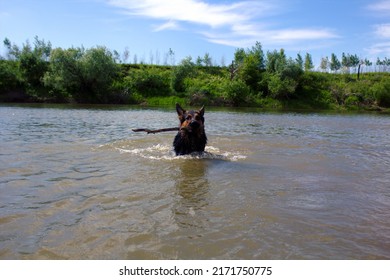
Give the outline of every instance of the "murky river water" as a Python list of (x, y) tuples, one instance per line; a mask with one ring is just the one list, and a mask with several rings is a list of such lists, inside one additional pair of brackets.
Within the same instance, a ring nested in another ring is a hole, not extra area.
[(390, 117), (381, 115), (362, 115), (263, 113), (206, 111), (206, 130), (209, 140), (207, 154), (202, 157), (174, 157), (170, 149), (175, 132), (150, 135), (132, 132), (131, 128), (141, 127), (154, 128), (170, 127), (178, 124), (175, 110), (144, 110), (119, 107), (115, 108), (101, 107), (82, 108), (47, 106), (16, 106), (2, 105), (0, 111), (0, 259), (7, 259), (390, 259)]

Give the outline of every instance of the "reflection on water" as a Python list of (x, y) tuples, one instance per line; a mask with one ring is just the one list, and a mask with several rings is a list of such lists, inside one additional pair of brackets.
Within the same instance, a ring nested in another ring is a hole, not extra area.
[(180, 170), (175, 181), (176, 194), (179, 198), (177, 204), (174, 208), (175, 217), (178, 224), (183, 227), (203, 227), (203, 218), (197, 214), (208, 205), (207, 199), (210, 186), (207, 177), (206, 171), (207, 164), (206, 160), (186, 160), (181, 162), (179, 166)]
[(177, 119), (175, 110), (141, 110), (122, 107), (98, 108), (0, 106), (0, 259), (7, 259), (390, 259), (390, 124), (388, 116), (371, 115), (291, 114), (216, 111), (206, 112), (206, 127), (209, 139), (206, 154), (175, 157), (171, 150), (174, 134), (166, 133), (152, 135), (132, 133), (131, 128), (138, 127), (162, 128), (176, 125)]

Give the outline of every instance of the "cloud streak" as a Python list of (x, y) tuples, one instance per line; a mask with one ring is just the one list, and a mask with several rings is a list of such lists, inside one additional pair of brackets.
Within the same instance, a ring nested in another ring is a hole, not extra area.
[[(365, 49), (371, 56), (378, 55), (376, 56), (383, 55), (390, 55), (390, 23), (384, 23), (371, 26), (373, 31), (373, 38), (376, 38), (376, 42), (375, 42), (369, 47)], [(390, 15), (390, 0), (381, 0), (383, 1), (378, 1), (371, 4), (366, 7), (369, 11), (376, 13), (374, 15), (380, 18), (385, 17), (387, 20)]]
[(206, 40), (213, 43), (237, 47), (246, 47), (252, 45), (257, 41), (267, 44), (272, 45), (283, 43), (292, 44), (304, 41), (323, 40), (331, 39), (339, 37), (336, 33), (329, 29), (323, 28), (292, 28), (286, 29), (274, 27), (265, 24), (266, 18), (272, 18), (272, 15), (280, 14), (280, 7), (277, 6), (278, 1), (251, 0), (234, 2), (229, 4), (214, 4), (199, 0), (172, 0), (168, 1), (152, 0), (108, 0), (109, 4), (124, 10), (129, 16), (139, 16), (165, 22), (154, 28), (154, 31), (161, 31), (171, 29), (180, 29), (182, 25), (186, 25), (193, 32), (203, 35)]
[(376, 36), (380, 37), (378, 38), (390, 39), (390, 24), (382, 24), (374, 26)]
[(386, 14), (390, 14), (390, 1), (388, 0), (384, 0), (386, 1), (381, 1), (368, 5), (368, 9), (375, 12), (379, 13), (381, 15)]

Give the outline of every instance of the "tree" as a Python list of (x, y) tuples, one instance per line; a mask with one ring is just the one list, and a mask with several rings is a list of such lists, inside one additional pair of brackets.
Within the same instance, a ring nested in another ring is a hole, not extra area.
[(366, 57), (364, 60), (364, 65), (369, 67), (372, 66), (373, 63), (368, 59)]
[(13, 61), (7, 60), (2, 60), (1, 58), (0, 63), (0, 94), (15, 90), (19, 90), (23, 87), (22, 83), (22, 79), (20, 76), (20, 72), (18, 69), (17, 63)]
[(327, 72), (329, 67), (329, 61), (328, 57), (325, 57), (321, 58), (320, 68), (323, 72)]
[(330, 67), (331, 71), (336, 72), (341, 68), (341, 64), (337, 57), (334, 53), (331, 54)]
[(350, 56), (345, 54), (343, 51), (342, 56), (341, 64), (345, 70), (344, 71), (348, 73), (349, 73), (351, 65)]
[(257, 93), (260, 90), (259, 83), (262, 79), (262, 72), (264, 72), (265, 65), (264, 60), (264, 55), (261, 44), (258, 42), (251, 48), (245, 51), (242, 49), (237, 49), (235, 56), (235, 62), (231, 68), (231, 81), (237, 71), (238, 75), (238, 78), (245, 82), (246, 85), (250, 87), (250, 89)]
[(246, 85), (244, 81), (240, 80), (233, 80), (229, 82), (225, 85), (224, 90), (223, 90), (227, 100), (236, 106), (238, 105), (245, 104), (250, 96), (251, 91), (248, 85)]
[(6, 58), (9, 60), (15, 60), (19, 57), (20, 53), (19, 47), (16, 45), (11, 43), (11, 41), (7, 38), (5, 38), (3, 42), (4, 45), (7, 50)]
[(302, 67), (298, 61), (291, 59), (287, 59), (283, 48), (278, 53), (275, 49), (273, 52), (267, 52), (267, 65), (268, 91), (269, 95), (273, 98), (280, 99), (284, 99), (289, 98), (295, 93), (297, 88), (299, 85), (303, 72)]
[(196, 60), (196, 65), (198, 66), (202, 66), (203, 62), (203, 57), (202, 59), (199, 55)]
[(130, 52), (128, 47), (126, 47), (123, 53), (122, 58), (122, 59), (124, 63), (127, 63), (130, 55)]
[(297, 54), (296, 62), (298, 65), (302, 70), (304, 69), (303, 64), (304, 64), (303, 59), (300, 53)]
[(27, 40), (23, 45), (21, 49), (15, 44), (12, 44), (10, 40), (7, 37), (4, 41), (4, 45), (7, 50), (7, 57), (11, 60), (15, 60), (18, 62), (19, 70), (23, 79), (25, 83), (26, 89), (29, 93), (37, 89), (42, 89), (43, 87), (42, 79), (44, 75), (48, 68), (48, 64), (47, 61), (49, 60), (52, 47), (50, 42), (45, 42), (45, 40), (41, 40), (38, 36), (35, 36), (33, 46)]
[(356, 69), (359, 65), (361, 60), (358, 55), (354, 54), (356, 55), (350, 55), (351, 67), (354, 67), (354, 72), (356, 72)]
[(55, 94), (62, 96), (72, 96), (77, 102), (86, 103), (106, 102), (110, 92), (110, 87), (120, 71), (116, 63), (112, 52), (104, 47), (98, 47), (85, 50), (84, 48), (72, 48), (65, 50), (58, 48), (52, 51), (49, 71), (45, 74), (44, 81), (45, 85), (51, 88)]
[(177, 92), (185, 92), (186, 88), (185, 84), (185, 80), (186, 78), (194, 76), (195, 74), (196, 68), (195, 70), (195, 65), (192, 61), (192, 57), (189, 56), (182, 60), (180, 64), (174, 68), (174, 69), (172, 73), (172, 82), (171, 80), (173, 90)]
[(243, 62), (246, 55), (245, 50), (242, 48), (237, 48), (234, 54), (234, 63), (237, 65), (241, 65)]
[(203, 62), (206, 67), (208, 67), (212, 66), (212, 59), (210, 55), (208, 54), (210, 53), (205, 53), (205, 54), (203, 58)]
[(123, 82), (123, 87), (134, 96), (144, 97), (157, 96), (167, 96), (171, 92), (170, 87), (171, 77), (171, 73), (168, 69), (163, 71), (156, 67), (149, 67), (141, 67), (138, 69), (132, 69), (129, 75), (125, 76)]
[(284, 49), (280, 49), (280, 51), (279, 52), (275, 50), (272, 52), (268, 51), (267, 54), (267, 64), (266, 68), (267, 72), (272, 73), (276, 73), (280, 72), (284, 69), (287, 64), (287, 58), (285, 54)]
[(253, 47), (248, 52), (249, 55), (253, 55), (254, 56), (256, 61), (257, 61), (257, 68), (260, 70), (264, 70), (265, 68), (265, 63), (264, 52), (263, 52), (261, 43), (257, 41)]
[(175, 59), (175, 52), (170, 48), (169, 47), (168, 56), (170, 58), (170, 62), (172, 66), (176, 64)]
[(306, 53), (305, 57), (304, 66), (304, 70), (307, 71), (311, 71), (314, 67), (313, 61), (312, 60), (312, 56), (308, 53)]

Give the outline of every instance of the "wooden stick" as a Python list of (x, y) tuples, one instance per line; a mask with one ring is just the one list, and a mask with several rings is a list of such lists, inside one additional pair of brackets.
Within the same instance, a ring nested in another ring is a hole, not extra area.
[(173, 127), (171, 128), (165, 128), (161, 129), (153, 130), (142, 128), (136, 129), (132, 129), (133, 132), (147, 132), (147, 134), (153, 133), (152, 134), (163, 132), (172, 131), (178, 131), (179, 129), (179, 127)]

